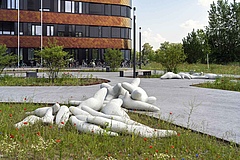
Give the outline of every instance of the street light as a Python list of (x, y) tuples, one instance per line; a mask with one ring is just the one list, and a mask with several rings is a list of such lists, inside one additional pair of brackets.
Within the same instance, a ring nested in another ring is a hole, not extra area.
[(139, 69), (141, 69), (142, 58), (141, 53), (141, 27), (139, 27)]
[(133, 16), (134, 14), (133, 19), (133, 78), (136, 78), (136, 14), (135, 16), (136, 7), (134, 7), (133, 10)]

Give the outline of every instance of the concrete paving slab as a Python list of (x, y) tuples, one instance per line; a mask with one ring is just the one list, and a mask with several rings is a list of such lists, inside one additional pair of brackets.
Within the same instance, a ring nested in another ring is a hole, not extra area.
[[(176, 79), (168, 80), (142, 78), (140, 86), (145, 89), (149, 96), (153, 96), (157, 97), (156, 105), (162, 110), (158, 113), (154, 113), (154, 116), (166, 120), (172, 119), (174, 123), (186, 127), (230, 141), (233, 141), (240, 144), (240, 92), (225, 91), (221, 90), (200, 88), (189, 86), (192, 84), (196, 84), (207, 80), (199, 80), (195, 79), (189, 80)], [(8, 101), (17, 102), (24, 102), (26, 97), (26, 102), (38, 102), (53, 103), (57, 102), (62, 103), (67, 103), (70, 99), (79, 100), (90, 97), (99, 89), (100, 85), (94, 85), (92, 86), (64, 86), (56, 87), (58, 86), (50, 87), (0, 87), (0, 101), (4, 102)], [(79, 72), (75, 73), (71, 73), (75, 76), (88, 76), (92, 74), (93, 77), (104, 78), (110, 80), (109, 84), (114, 85), (120, 82), (131, 82), (133, 78), (119, 77), (119, 72)], [(132, 76), (132, 72), (128, 71), (123, 73), (128, 76)], [(41, 72), (38, 76), (42, 76)], [(191, 109), (192, 113), (190, 114)]]

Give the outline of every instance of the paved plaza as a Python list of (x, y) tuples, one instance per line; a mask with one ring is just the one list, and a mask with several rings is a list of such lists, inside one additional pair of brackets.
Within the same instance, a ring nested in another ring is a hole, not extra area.
[[(173, 120), (173, 123), (199, 131), (230, 141), (236, 142), (240, 144), (240, 92), (226, 91), (222, 90), (199, 88), (190, 85), (206, 81), (202, 79), (197, 80), (195, 79), (190, 80), (186, 79), (180, 79), (162, 80), (159, 78), (141, 78), (141, 82), (140, 86), (147, 92), (149, 96), (155, 96), (157, 99), (156, 105), (160, 108), (160, 113), (154, 113), (154, 116), (166, 120)], [(100, 85), (86, 86), (68, 86), (36, 87), (0, 87), (0, 101), (5, 102), (24, 102), (24, 99), (29, 102), (56, 103), (54, 102), (64, 103), (68, 103), (69, 100), (82, 100), (91, 96), (99, 89)], [(93, 75), (93, 77), (104, 78), (110, 80), (109, 84), (114, 85), (120, 82), (130, 82), (134, 79), (125, 77), (119, 77), (119, 72), (75, 72), (74, 75), (81, 77)], [(132, 75), (130, 71), (128, 72), (124, 72), (125, 75)], [(38, 73), (40, 77), (42, 73)]]

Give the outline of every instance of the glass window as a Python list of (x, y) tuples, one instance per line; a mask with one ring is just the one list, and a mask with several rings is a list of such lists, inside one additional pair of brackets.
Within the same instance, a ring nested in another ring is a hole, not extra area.
[(131, 9), (132, 8), (128, 7), (126, 9), (126, 17), (131, 18)]
[(83, 37), (84, 36), (85, 26), (76, 26), (76, 32), (75, 36), (78, 37)]
[(10, 35), (14, 35), (14, 22), (3, 22), (5, 23), (1, 23), (1, 28), (0, 26), (1, 32), (0, 34)]
[(92, 14), (104, 15), (104, 4), (100, 4), (90, 3), (89, 6), (89, 13)]
[(75, 13), (82, 13), (82, 2), (75, 2)]
[(29, 48), (28, 51), (28, 60), (33, 60), (34, 58), (34, 49), (33, 48)]
[(54, 26), (47, 26), (47, 36), (54, 36)]
[[(10, 9), (17, 9), (16, 5), (17, 1), (16, 3), (17, 0), (7, 0), (7, 8)], [(18, 4), (17, 5), (18, 7)]]
[(102, 27), (102, 37), (107, 38), (111, 38), (111, 31), (110, 33), (111, 27)]
[(120, 28), (114, 27), (112, 29), (112, 38), (120, 38)]
[(32, 35), (41, 35), (41, 25), (32, 25)]
[(50, 2), (52, 1), (48, 0), (42, 0), (43, 4), (43, 11), (50, 11), (51, 7), (51, 3)]
[(90, 37), (99, 37), (99, 27), (90, 27), (92, 26), (89, 27), (90, 31)]
[(120, 16), (121, 14), (121, 7), (117, 5), (112, 5), (112, 15), (115, 16)]
[(61, 12), (61, 0), (58, 0), (58, 12)]
[(125, 6), (121, 6), (121, 16), (126, 17), (127, 13), (127, 7)]
[(75, 5), (74, 1), (65, 1), (65, 12), (74, 13), (75, 7)]
[(58, 31), (57, 29), (58, 36), (63, 37), (65, 34), (65, 25), (58, 25)]
[(103, 14), (107, 15), (111, 15), (111, 5), (105, 4), (105, 10), (104, 8), (105, 13)]
[(65, 12), (71, 12), (71, 1), (65, 1)]

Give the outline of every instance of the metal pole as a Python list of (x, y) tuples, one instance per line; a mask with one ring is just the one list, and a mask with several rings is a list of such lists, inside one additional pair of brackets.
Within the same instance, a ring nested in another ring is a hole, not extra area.
[(141, 69), (142, 58), (141, 53), (141, 49), (142, 51), (141, 46), (141, 27), (139, 27), (139, 68)]
[(18, 1), (18, 49), (17, 53), (18, 61), (18, 69), (20, 66), (20, 7), (19, 0)]
[[(40, 47), (42, 52), (43, 44), (43, 11), (42, 4), (42, 0), (41, 1), (41, 41), (40, 39), (41, 43), (40, 45), (42, 45)], [(42, 56), (41, 58), (41, 67), (42, 65)]]
[(133, 78), (136, 78), (136, 14), (135, 16), (136, 7), (134, 7), (133, 10), (133, 16), (134, 14), (133, 21)]
[(207, 66), (209, 70), (209, 57), (207, 53)]

